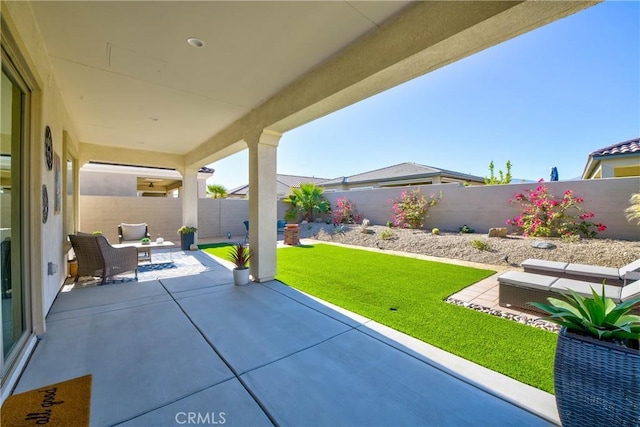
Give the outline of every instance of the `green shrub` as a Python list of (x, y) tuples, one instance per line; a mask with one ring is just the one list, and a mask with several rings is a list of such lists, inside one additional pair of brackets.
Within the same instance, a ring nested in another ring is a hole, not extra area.
[(474, 233), (475, 231), (474, 229), (470, 229), (466, 224), (459, 228), (460, 233)]
[(481, 251), (487, 251), (491, 249), (491, 248), (488, 242), (483, 240), (477, 239), (474, 240), (469, 243), (475, 248)]
[(393, 231), (392, 231), (389, 229), (384, 229), (380, 234), (380, 238), (383, 240), (389, 240), (393, 235)]

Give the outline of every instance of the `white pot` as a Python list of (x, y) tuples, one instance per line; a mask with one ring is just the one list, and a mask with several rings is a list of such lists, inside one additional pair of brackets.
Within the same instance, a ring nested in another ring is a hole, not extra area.
[(234, 284), (238, 286), (248, 285), (249, 281), (249, 271), (251, 271), (247, 268), (243, 269), (239, 269), (237, 268), (233, 270)]

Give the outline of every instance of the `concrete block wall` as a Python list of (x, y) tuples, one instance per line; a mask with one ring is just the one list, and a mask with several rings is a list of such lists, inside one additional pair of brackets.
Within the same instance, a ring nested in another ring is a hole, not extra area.
[[(507, 203), (517, 192), (522, 193), (529, 189), (536, 189), (537, 183), (463, 187), (456, 184), (428, 185), (419, 187), (425, 195), (437, 194), (442, 190), (443, 196), (439, 204), (430, 209), (425, 228), (429, 229), (436, 227), (444, 231), (456, 231), (465, 224), (479, 232), (486, 232), (493, 227), (506, 227), (505, 222), (508, 218), (515, 218), (519, 213), (519, 205)], [(548, 187), (551, 194), (560, 197), (570, 188), (575, 195), (583, 198), (585, 210), (595, 212), (594, 222), (602, 222), (609, 228), (598, 237), (633, 240), (640, 240), (640, 228), (626, 219), (624, 209), (629, 206), (629, 200), (632, 194), (640, 191), (640, 179), (633, 178), (549, 182), (545, 183)], [(324, 194), (335, 209), (337, 198), (345, 197), (354, 202), (359, 213), (370, 220), (374, 224), (383, 225), (392, 218), (393, 212), (390, 200), (398, 198), (407, 187), (383, 189), (333, 192)]]
[(101, 231), (111, 243), (118, 243), (117, 226), (121, 223), (147, 223), (151, 238), (155, 239), (159, 233), (167, 241), (179, 242), (179, 237), (176, 232), (181, 225), (182, 211), (182, 200), (177, 198), (115, 197), (109, 196), (80, 196), (80, 203), (79, 231), (86, 232)]
[[(178, 198), (115, 197), (107, 196), (80, 196), (80, 231), (85, 232), (102, 231), (109, 241), (113, 243), (118, 243), (117, 226), (121, 223), (147, 223), (152, 240), (159, 234), (166, 240), (175, 242), (179, 241), (179, 236), (175, 233), (182, 224), (182, 199)], [(248, 199), (222, 199), (200, 198), (198, 202), (198, 238), (204, 238), (225, 236), (228, 231), (234, 236), (244, 235), (245, 231), (243, 221), (248, 219)], [(279, 201), (277, 206), (278, 218), (283, 218), (289, 206)]]
[[(491, 227), (505, 227), (505, 220), (519, 215), (519, 205), (507, 203), (516, 194), (537, 187), (537, 183), (503, 185), (462, 187), (456, 184), (425, 185), (419, 187), (425, 195), (444, 193), (440, 203), (431, 209), (425, 225), (427, 229), (437, 227), (444, 231), (457, 231), (464, 224), (481, 233), (486, 233)], [(179, 241), (176, 231), (182, 224), (182, 198), (156, 198), (89, 196), (80, 196), (80, 231), (89, 232), (101, 230), (111, 242), (117, 242), (117, 225), (122, 222), (131, 223), (147, 222), (153, 239), (160, 233), (166, 240)], [(640, 227), (627, 220), (624, 213), (632, 194), (640, 191), (640, 178), (616, 178), (609, 179), (553, 182), (545, 183), (553, 195), (560, 197), (569, 189), (584, 199), (583, 208), (596, 214), (593, 222), (601, 222), (608, 226), (607, 230), (598, 236), (605, 238), (640, 240)], [(234, 236), (243, 235), (245, 231), (243, 221), (248, 219), (248, 199), (220, 199), (200, 198), (198, 202), (198, 238), (205, 238), (225, 236), (228, 231)], [(383, 225), (392, 218), (393, 212), (390, 200), (398, 198), (406, 188), (394, 188), (335, 192), (324, 193), (334, 208), (338, 197), (346, 197), (356, 204), (358, 212), (374, 224)], [(279, 218), (284, 218), (288, 205), (278, 200), (277, 210)]]

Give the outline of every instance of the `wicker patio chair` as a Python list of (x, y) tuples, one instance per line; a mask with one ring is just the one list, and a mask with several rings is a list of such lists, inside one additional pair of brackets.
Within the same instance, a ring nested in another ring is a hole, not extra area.
[(73, 279), (77, 281), (79, 277), (83, 276), (102, 277), (101, 283), (105, 282), (106, 278), (112, 276), (130, 271), (134, 271), (137, 279), (138, 267), (138, 250), (134, 247), (115, 248), (110, 245), (105, 237), (101, 235), (69, 235), (78, 263), (77, 276)]

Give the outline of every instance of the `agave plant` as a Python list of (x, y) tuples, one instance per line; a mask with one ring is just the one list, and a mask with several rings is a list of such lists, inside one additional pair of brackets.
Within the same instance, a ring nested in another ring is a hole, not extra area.
[(550, 314), (545, 320), (561, 325), (570, 330), (581, 332), (601, 340), (612, 340), (616, 339), (623, 340), (640, 340), (640, 316), (627, 314), (640, 302), (640, 297), (617, 304), (610, 298), (605, 297), (604, 283), (602, 289), (602, 295), (598, 295), (592, 287), (593, 298), (586, 298), (571, 290), (571, 295), (565, 295), (566, 301), (554, 298), (548, 298), (550, 305), (534, 302), (528, 303)]
[(253, 254), (248, 247), (241, 243), (238, 243), (232, 247), (229, 256), (229, 260), (234, 263), (237, 269), (246, 269), (248, 265), (249, 261)]

